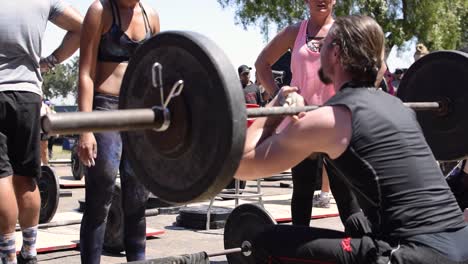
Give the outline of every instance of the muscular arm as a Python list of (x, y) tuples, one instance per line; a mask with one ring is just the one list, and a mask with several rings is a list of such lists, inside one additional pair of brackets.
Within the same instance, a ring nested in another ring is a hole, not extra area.
[(299, 25), (294, 25), (287, 27), (277, 34), (270, 43), (268, 43), (259, 55), (255, 63), (256, 70), (257, 76), (267, 92), (270, 94), (274, 94), (281, 87), (277, 87), (272, 74), (272, 69), (271, 67), (284, 53), (293, 48), (296, 37), (299, 29)]
[(61, 43), (57, 49), (52, 53), (58, 61), (55, 63), (60, 63), (72, 56), (75, 51), (79, 48), (80, 38), (81, 26), (83, 22), (83, 18), (72, 6), (67, 6), (63, 12), (52, 20), (51, 22), (63, 29), (67, 31)]
[(346, 108), (340, 107), (331, 107), (327, 106), (308, 113), (301, 119), (291, 124), (279, 134), (274, 134), (262, 141), (262, 135), (265, 131), (265, 128), (255, 122), (247, 131), (246, 146), (244, 153), (243, 158), (237, 171), (235, 177), (242, 180), (251, 180), (266, 177), (283, 171), (292, 167), (315, 152), (327, 153), (330, 157), (335, 158), (342, 154), (346, 149), (349, 143), (351, 136), (351, 117), (350, 113)]
[(99, 0), (91, 5), (85, 17), (81, 37), (79, 73), (78, 86), (78, 101), (79, 111), (87, 112), (92, 111), (92, 105), (94, 90), (95, 68), (96, 70), (97, 52), (102, 30), (102, 25), (103, 7)]

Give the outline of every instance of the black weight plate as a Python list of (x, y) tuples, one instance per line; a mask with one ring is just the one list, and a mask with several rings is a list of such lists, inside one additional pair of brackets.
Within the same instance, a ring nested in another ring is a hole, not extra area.
[(138, 177), (150, 191), (162, 199), (174, 203), (185, 203), (206, 200), (220, 192), (231, 180), (239, 164), (242, 155), (246, 128), (246, 113), (244, 100), (237, 73), (222, 50), (207, 38), (197, 33), (172, 31), (160, 33), (140, 46), (130, 61), (123, 79), (119, 105), (120, 109), (149, 108), (160, 104), (159, 90), (152, 85), (152, 66), (156, 61), (163, 66), (162, 71), (164, 91), (166, 96), (176, 81), (183, 80), (185, 85), (181, 95), (173, 99), (168, 107), (171, 114), (171, 124), (168, 130), (159, 133), (152, 130), (124, 132), (123, 137), (124, 147), (127, 151), (130, 162)]
[[(203, 206), (193, 207), (188, 207), (182, 208), (180, 209), (179, 214), (184, 221), (206, 221), (207, 217), (208, 206), (204, 205)], [(212, 206), (210, 212), (210, 221), (226, 220), (230, 214), (232, 210), (231, 208)]]
[(60, 187), (58, 178), (50, 166), (41, 166), (41, 176), (38, 182), (38, 186), (40, 194), (41, 200), (41, 205), (40, 212), (39, 223), (46, 223), (50, 222), (53, 218), (55, 214), (58, 207), (60, 194)]
[[(176, 222), (175, 224), (180, 227), (188, 228), (189, 229), (202, 230), (206, 230), (206, 221), (192, 220), (183, 219), (180, 215), (176, 217)], [(210, 221), (209, 228), (212, 229), (220, 229), (225, 227), (226, 220), (219, 220), (217, 221)]]
[(123, 238), (124, 238), (124, 216), (122, 206), (122, 194), (120, 185), (115, 185), (113, 194), (112, 203), (110, 207), (107, 219), (106, 228), (104, 238), (103, 248), (107, 253), (117, 254), (125, 250)]
[[(247, 241), (252, 244), (255, 237), (266, 228), (272, 225), (276, 225), (277, 224), (273, 217), (265, 210), (259, 206), (252, 204), (242, 204), (234, 209), (228, 218), (226, 222), (224, 233), (224, 245), (225, 249), (228, 249), (241, 247), (243, 242)], [(253, 254), (246, 256), (242, 253), (227, 254), (228, 263), (233, 264), (256, 263)]]
[(424, 135), (437, 160), (442, 160), (446, 161), (463, 159), (468, 153), (468, 141), (464, 139), (468, 133), (468, 118), (465, 117), (468, 112), (468, 54), (456, 51), (437, 51), (429, 54), (416, 61), (408, 70), (402, 79), (397, 92), (397, 96), (405, 102), (428, 102), (433, 101), (448, 100), (450, 107), (447, 115), (440, 115), (434, 112), (422, 111), (417, 112), (417, 117), (424, 133)]

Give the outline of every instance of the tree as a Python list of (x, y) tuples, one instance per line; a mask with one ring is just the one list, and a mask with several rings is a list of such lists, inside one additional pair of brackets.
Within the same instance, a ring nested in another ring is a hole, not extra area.
[(64, 64), (60, 64), (55, 67), (54, 70), (44, 74), (43, 77), (43, 90), (44, 98), (52, 98), (60, 96), (64, 97), (64, 98), (71, 94), (76, 95), (77, 91), (78, 68), (79, 62), (79, 57), (77, 56), (72, 58), (70, 63)]
[[(468, 44), (468, 1), (464, 0), (336, 0), (335, 12), (336, 16), (356, 14), (364, 14), (374, 17), (381, 26), (385, 32), (392, 33), (387, 40), (388, 46), (399, 45), (413, 37), (417, 37), (419, 42), (424, 43), (430, 50), (449, 49), (455, 49)], [(308, 11), (303, 0), (216, 0), (224, 8), (232, 6), (236, 9), (236, 23), (241, 23), (245, 29), (251, 25), (259, 26), (266, 39), (268, 38), (270, 26), (275, 25), (280, 29), (291, 23), (307, 17)]]

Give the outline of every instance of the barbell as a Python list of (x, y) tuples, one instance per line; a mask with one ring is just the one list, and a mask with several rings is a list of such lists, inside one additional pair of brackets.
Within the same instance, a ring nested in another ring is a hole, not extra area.
[[(217, 194), (232, 180), (241, 160), (245, 138), (247, 118), (274, 115), (290, 115), (313, 110), (321, 106), (311, 106), (291, 108), (279, 107), (246, 109), (242, 89), (237, 73), (225, 54), (216, 44), (204, 36), (194, 32), (168, 31), (157, 35), (140, 46), (129, 63), (122, 82), (118, 111), (109, 111), (48, 114), (41, 119), (43, 132), (53, 134), (78, 133), (88, 131), (96, 132), (114, 130), (122, 131), (124, 150), (137, 176), (151, 192), (166, 201), (180, 204), (205, 200)], [(468, 152), (468, 118), (464, 116), (467, 111), (468, 55), (458, 51), (440, 51), (424, 56), (410, 67), (401, 82), (397, 94), (407, 106), (417, 110), (417, 117), (430, 147), (438, 160), (452, 160), (464, 158)]]

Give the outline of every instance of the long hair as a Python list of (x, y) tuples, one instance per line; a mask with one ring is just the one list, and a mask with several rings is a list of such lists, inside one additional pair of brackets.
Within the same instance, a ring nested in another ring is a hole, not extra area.
[(360, 83), (373, 84), (376, 80), (379, 70), (383, 62), (383, 55), (385, 42), (385, 38), (382, 29), (375, 20), (367, 16), (343, 16), (336, 19), (329, 33), (333, 38), (335, 43), (339, 46), (340, 51), (340, 61), (345, 70), (351, 74), (354, 81)]

